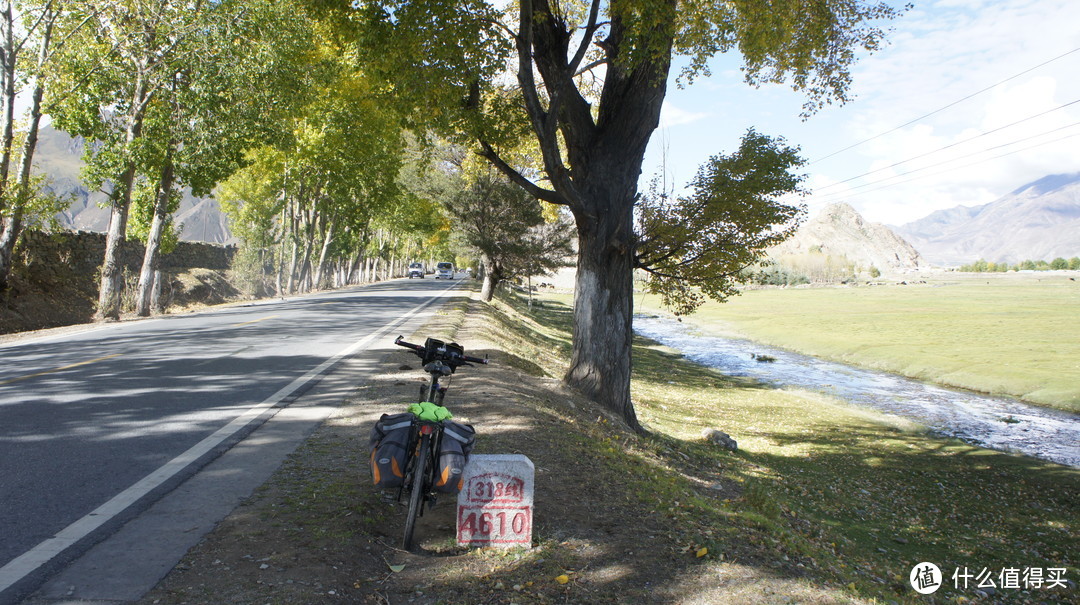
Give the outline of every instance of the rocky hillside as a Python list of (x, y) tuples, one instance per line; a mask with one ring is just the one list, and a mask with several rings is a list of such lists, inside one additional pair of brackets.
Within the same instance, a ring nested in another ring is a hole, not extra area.
[(1024, 260), (1052, 260), (1057, 257), (1069, 258), (1080, 254), (1080, 173), (1048, 176), (1020, 188), (989, 204), (972, 207), (961, 206), (940, 211), (894, 229), (917, 248), (930, 263), (948, 266), (973, 262), (981, 258), (989, 261), (1014, 263)]
[[(85, 144), (82, 138), (72, 138), (63, 132), (46, 125), (42, 130), (38, 149), (35, 155), (35, 164), (38, 172), (48, 177), (48, 187), (58, 195), (72, 197), (72, 202), (68, 209), (57, 216), (61, 225), (76, 230), (103, 232), (107, 230), (110, 214), (109, 210), (100, 206), (108, 198), (102, 191), (89, 191), (81, 181), (80, 172), (83, 166), (82, 158)], [(227, 220), (216, 200), (192, 197), (190, 190), (185, 190), (179, 209), (175, 214), (175, 222), (181, 226), (181, 240), (226, 244), (238, 243), (228, 229)]]
[(874, 267), (883, 272), (897, 272), (915, 269), (926, 264), (918, 251), (902, 238), (882, 224), (867, 222), (851, 205), (836, 203), (826, 207), (816, 216), (801, 226), (792, 238), (769, 251), (769, 256), (785, 264), (789, 264), (800, 259), (808, 259), (816, 256), (866, 269)]

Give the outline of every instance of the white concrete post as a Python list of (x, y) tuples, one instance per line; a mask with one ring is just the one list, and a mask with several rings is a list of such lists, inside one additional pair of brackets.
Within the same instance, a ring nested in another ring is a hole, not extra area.
[(470, 456), (463, 474), (464, 487), (458, 495), (457, 543), (464, 546), (523, 547), (531, 548), (532, 536), (532, 519), (534, 495), (534, 465), (526, 456), (517, 454), (475, 454)]

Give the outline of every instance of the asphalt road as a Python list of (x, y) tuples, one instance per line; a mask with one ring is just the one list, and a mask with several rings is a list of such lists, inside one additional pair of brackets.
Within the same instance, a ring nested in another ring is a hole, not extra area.
[[(342, 363), (377, 345), (384, 349), (395, 334), (412, 332), (410, 321), (438, 306), (453, 282), (400, 280), (323, 294), (226, 308), (195, 314), (105, 325), (82, 332), (0, 346), (0, 602), (18, 602), (97, 544), (107, 540), (186, 483), (196, 485), (190, 479), (287, 405), (299, 405), (315, 384), (334, 374), (345, 387), (358, 384), (364, 376), (341, 376)], [(279, 426), (285, 432), (310, 431), (312, 421)], [(94, 598), (118, 598), (110, 593)]]

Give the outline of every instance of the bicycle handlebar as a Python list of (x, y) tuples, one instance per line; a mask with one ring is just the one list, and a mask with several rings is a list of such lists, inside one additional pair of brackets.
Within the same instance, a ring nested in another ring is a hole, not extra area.
[(410, 343), (403, 340), (403, 336), (399, 336), (394, 340), (395, 345), (411, 349), (414, 353), (422, 358), (425, 363), (436, 360), (442, 361), (455, 368), (460, 365), (467, 363), (489, 364), (489, 360), (464, 355), (463, 350), (460, 346), (452, 343), (449, 347), (440, 341), (428, 338), (430, 344), (436, 344), (432, 347)]
[(394, 344), (400, 346), (412, 349), (419, 352), (424, 350), (423, 346), (410, 343), (403, 340), (403, 336), (400, 335), (395, 339)]

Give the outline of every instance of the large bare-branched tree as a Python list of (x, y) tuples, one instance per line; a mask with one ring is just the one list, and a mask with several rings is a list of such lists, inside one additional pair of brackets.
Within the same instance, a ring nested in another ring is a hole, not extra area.
[[(572, 361), (564, 381), (621, 416), (633, 427), (638, 425), (630, 397), (632, 273), (636, 255), (633, 215), (644, 154), (659, 119), (675, 57), (686, 57), (685, 80), (707, 72), (710, 58), (730, 52), (742, 55), (746, 80), (751, 84), (786, 81), (807, 93), (807, 113), (827, 103), (846, 101), (850, 68), (859, 49), (876, 50), (885, 33), (876, 23), (899, 12), (885, 3), (860, 0), (631, 0), (520, 0), (505, 11), (483, 0), (362, 0), (348, 1), (308, 0), (370, 52), (358, 58), (392, 82), (395, 98), (416, 104), (418, 118), (431, 127), (452, 130), (478, 144), (489, 161), (535, 198), (568, 207), (577, 221), (578, 251)], [(509, 140), (523, 135), (532, 139), (542, 155), (543, 179), (532, 179), (515, 170), (503, 151), (518, 148)]]

